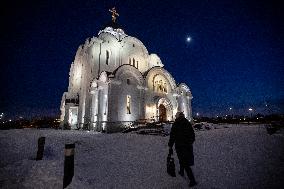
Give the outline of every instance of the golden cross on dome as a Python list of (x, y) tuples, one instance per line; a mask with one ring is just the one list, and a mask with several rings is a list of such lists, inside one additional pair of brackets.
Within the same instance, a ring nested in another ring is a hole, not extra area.
[(119, 15), (116, 10), (114, 6), (111, 10), (110, 8), (109, 10), (112, 14), (112, 20), (114, 24), (118, 15), (119, 17)]

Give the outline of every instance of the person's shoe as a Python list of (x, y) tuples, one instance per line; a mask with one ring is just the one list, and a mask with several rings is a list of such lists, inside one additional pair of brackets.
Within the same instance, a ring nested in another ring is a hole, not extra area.
[(189, 186), (192, 187), (197, 185), (197, 182), (195, 181), (190, 181)]

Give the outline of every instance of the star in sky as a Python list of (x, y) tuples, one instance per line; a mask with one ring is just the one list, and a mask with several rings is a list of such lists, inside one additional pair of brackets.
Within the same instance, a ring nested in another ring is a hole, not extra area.
[(191, 41), (191, 37), (189, 35), (186, 39), (187, 42), (189, 43)]

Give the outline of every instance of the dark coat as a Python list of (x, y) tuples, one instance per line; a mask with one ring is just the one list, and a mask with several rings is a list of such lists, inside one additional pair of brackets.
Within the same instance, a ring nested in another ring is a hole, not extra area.
[(184, 166), (190, 166), (194, 165), (193, 143), (195, 140), (195, 134), (193, 128), (191, 124), (187, 119), (183, 117), (180, 117), (175, 120), (170, 133), (170, 137), (168, 145), (172, 148), (175, 143), (175, 147), (179, 160), (180, 164)]

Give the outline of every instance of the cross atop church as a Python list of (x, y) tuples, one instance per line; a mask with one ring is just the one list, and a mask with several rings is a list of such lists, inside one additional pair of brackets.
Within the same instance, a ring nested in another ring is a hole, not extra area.
[(109, 10), (112, 14), (112, 20), (114, 24), (118, 15), (119, 17), (119, 15), (116, 10), (114, 6), (111, 10), (110, 8)]

